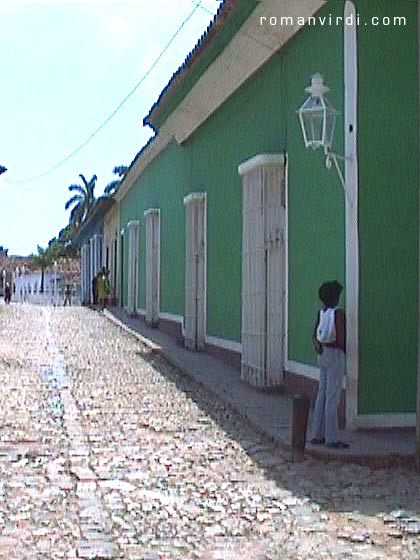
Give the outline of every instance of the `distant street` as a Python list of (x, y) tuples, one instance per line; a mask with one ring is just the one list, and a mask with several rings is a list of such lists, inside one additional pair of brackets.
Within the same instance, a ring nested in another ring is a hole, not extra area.
[(100, 313), (82, 308), (49, 308), (0, 304), (0, 558), (10, 560), (74, 560), (78, 558), (142, 560), (255, 560), (386, 559), (417, 560), (420, 556), (420, 477), (412, 470), (373, 470), (359, 466), (308, 460), (296, 464), (248, 426), (234, 412), (110, 322)]

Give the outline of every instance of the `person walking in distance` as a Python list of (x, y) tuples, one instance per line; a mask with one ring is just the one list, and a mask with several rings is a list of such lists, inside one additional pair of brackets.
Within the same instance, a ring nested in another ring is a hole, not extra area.
[(4, 297), (5, 302), (6, 304), (10, 304), (11, 298), (11, 290), (9, 282), (6, 282)]
[(70, 284), (67, 284), (65, 288), (64, 296), (65, 295), (64, 301), (64, 305), (65, 307), (68, 303), (70, 307), (71, 305), (71, 298), (72, 292)]
[(345, 371), (346, 331), (346, 320), (344, 310), (337, 308), (343, 287), (336, 281), (323, 283), (319, 289), (319, 297), (322, 303), (322, 307), (318, 314), (313, 334), (313, 343), (318, 356), (320, 369), (319, 386), (314, 411), (311, 444), (320, 445), (325, 443), (327, 447), (343, 449), (348, 448), (348, 444), (338, 440), (338, 408)]

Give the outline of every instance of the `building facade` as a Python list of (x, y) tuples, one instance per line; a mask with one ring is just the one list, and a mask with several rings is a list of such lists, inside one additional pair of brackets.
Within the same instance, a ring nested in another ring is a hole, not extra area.
[(104, 244), (104, 216), (112, 209), (114, 202), (112, 198), (108, 197), (102, 197), (97, 200), (86, 220), (81, 226), (74, 237), (73, 242), (80, 246), (81, 258), (80, 272), (81, 294), (81, 300), (82, 304), (90, 304), (94, 303), (93, 280), (99, 271), (105, 264), (105, 260), (107, 256), (106, 246)]
[[(145, 122), (153, 127), (157, 136), (136, 156), (116, 196), (119, 206), (116, 283), (120, 305), (180, 337), (188, 348), (209, 351), (237, 366), (245, 380), (258, 387), (293, 386), (312, 387), (318, 377), (317, 363), (310, 339), (319, 303), (317, 294), (320, 283), (337, 278), (345, 287), (344, 307), (347, 313), (347, 343), (346, 417), (349, 428), (415, 425), (416, 384), (419, 343), (419, 138), (418, 3), (411, 0), (379, 0), (339, 1), (303, 0), (297, 3), (263, 0), (245, 4), (225, 1), (213, 25), (155, 104)], [(330, 86), (329, 99), (339, 112), (333, 149), (344, 159), (345, 192), (334, 170), (326, 171), (324, 154), (306, 151), (296, 111), (302, 105), (309, 78), (318, 71)], [(282, 15), (293, 19), (278, 23)], [(306, 17), (307, 25), (296, 23)]]

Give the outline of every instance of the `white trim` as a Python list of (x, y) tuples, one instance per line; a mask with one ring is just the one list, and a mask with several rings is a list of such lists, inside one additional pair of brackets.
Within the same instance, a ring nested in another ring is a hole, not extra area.
[(184, 206), (190, 204), (194, 202), (199, 202), (205, 199), (206, 197), (206, 193), (204, 192), (196, 192), (186, 195), (183, 199)]
[(208, 305), (207, 296), (207, 256), (208, 248), (207, 225), (207, 220), (208, 204), (207, 191), (203, 193), (204, 195), (204, 241), (205, 245), (204, 260), (204, 302), (205, 300), (204, 309), (204, 342), (207, 330), (207, 303)]
[(184, 317), (180, 315), (170, 313), (166, 312), (160, 312), (159, 315), (159, 319), (161, 319), (181, 324), (182, 326), (184, 323)]
[(390, 428), (412, 428), (416, 426), (416, 413), (391, 413), (389, 414), (385, 414), (359, 415), (355, 420), (355, 428), (358, 429)]
[(205, 340), (206, 344), (222, 348), (240, 354), (242, 353), (242, 344), (239, 342), (229, 340), (205, 334)]
[[(419, 472), (420, 470), (420, 341), (419, 332), (417, 333), (418, 343), (418, 354), (417, 377), (417, 388), (416, 411), (416, 467)], [(418, 60), (420, 60), (420, 3), (418, 3), (417, 17), (418, 21), (418, 32), (417, 36), (418, 46)], [(418, 330), (420, 325), (420, 244), (419, 247), (418, 264), (419, 284), (418, 286), (419, 290), (418, 326)], [(420, 223), (420, 205), (419, 207), (419, 225)], [(418, 189), (419, 191), (420, 181), (420, 175), (419, 178)], [(418, 72), (420, 72), (420, 66), (418, 63)], [(419, 90), (420, 88), (420, 75), (419, 77)], [(420, 228), (419, 230), (419, 240), (420, 238)]]
[[(157, 317), (152, 317), (152, 322), (159, 318), (161, 283), (160, 284), (161, 262), (161, 221), (160, 214), (161, 216), (160, 208), (150, 208), (143, 213), (146, 220), (146, 245), (151, 242), (148, 239), (148, 229), (150, 234), (150, 226), (153, 233), (155, 221), (157, 220), (157, 252), (156, 273), (157, 277), (156, 280), (157, 284), (156, 311)], [(151, 257), (153, 262), (153, 241), (152, 243), (152, 248), (146, 246), (146, 301), (149, 296), (148, 291), (148, 281), (151, 281), (148, 269), (151, 265), (147, 258), (148, 253), (152, 255)], [(148, 227), (148, 216), (151, 221)], [(146, 312), (146, 317), (148, 318)]]
[(285, 155), (276, 153), (277, 154), (259, 154), (245, 161), (238, 165), (238, 172), (240, 176), (242, 176), (259, 167), (272, 165), (275, 166), (285, 166)]
[(299, 375), (318, 381), (319, 379), (319, 368), (314, 366), (307, 365), (302, 363), (286, 360), (285, 364), (285, 368), (286, 372), (294, 374)]
[[(345, 206), (346, 218), (346, 291), (347, 335), (346, 363), (347, 367), (346, 386), (346, 424), (349, 429), (354, 429), (358, 411), (359, 346), (359, 246), (358, 223), (358, 154), (357, 141), (358, 129), (357, 125), (358, 115), (357, 107), (358, 99), (358, 68), (357, 29), (356, 25), (350, 26), (345, 25), (344, 30), (344, 81), (345, 103), (345, 151), (346, 159), (345, 166), (346, 188)], [(356, 16), (356, 9), (353, 1), (347, 1), (345, 5), (344, 17)]]
[[(207, 192), (192, 192), (187, 195), (183, 198), (183, 202), (186, 207), (192, 204), (197, 204), (204, 203), (204, 214), (203, 218), (204, 222), (203, 227), (204, 254), (203, 261), (204, 259), (203, 266), (204, 282), (203, 293), (204, 300), (203, 319), (204, 339), (203, 343), (205, 343), (205, 335), (207, 328)], [(184, 329), (183, 332), (184, 335)]]
[(159, 319), (161, 319), (180, 324), (181, 326), (181, 330), (182, 336), (185, 336), (184, 321), (184, 317), (180, 315), (170, 313), (166, 312), (159, 312)]
[(284, 335), (283, 348), (285, 364), (285, 371), (287, 371), (287, 364), (296, 362), (289, 362), (288, 349), (288, 326), (289, 304), (289, 232), (288, 195), (289, 183), (288, 179), (289, 159), (288, 154), (284, 153), (285, 163), (285, 220), (284, 233), (285, 255), (285, 277), (284, 312)]
[(151, 208), (144, 211), (144, 215), (145, 217), (151, 214), (158, 214), (160, 213), (160, 209), (158, 208)]

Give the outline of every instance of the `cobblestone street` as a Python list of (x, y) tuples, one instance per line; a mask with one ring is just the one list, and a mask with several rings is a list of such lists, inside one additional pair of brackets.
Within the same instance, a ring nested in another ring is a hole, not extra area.
[(86, 558), (139, 560), (200, 559), (204, 560), (329, 559), (333, 558), (418, 560), (420, 556), (420, 479), (412, 469), (374, 470), (354, 465), (310, 460), (292, 464), (286, 453), (274, 447), (226, 406), (98, 313), (82, 308), (48, 308), (14, 305), (0, 308), (0, 558), (10, 560), (41, 560)]

